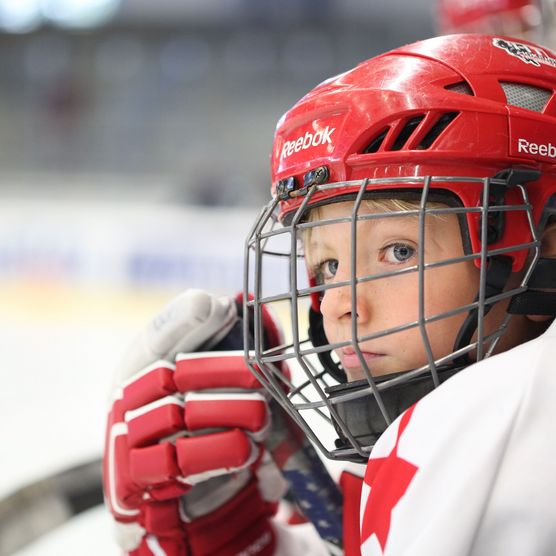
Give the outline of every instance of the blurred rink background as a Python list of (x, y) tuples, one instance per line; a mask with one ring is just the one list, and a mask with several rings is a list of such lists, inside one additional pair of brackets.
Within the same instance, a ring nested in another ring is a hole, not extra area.
[(105, 416), (112, 373), (131, 338), (162, 305), (185, 287), (201, 287), (226, 294), (242, 288), (243, 242), (252, 221), (269, 196), (268, 160), (276, 120), (302, 95), (320, 81), (382, 51), (434, 34), (431, 0), (51, 0), (0, 0), (0, 468), (0, 556), (116, 556), (117, 552), (99, 487)]

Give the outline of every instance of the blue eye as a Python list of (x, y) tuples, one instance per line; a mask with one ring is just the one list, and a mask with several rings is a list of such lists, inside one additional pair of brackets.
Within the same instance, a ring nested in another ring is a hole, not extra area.
[(400, 264), (406, 262), (410, 259), (415, 255), (415, 249), (411, 246), (407, 244), (403, 243), (397, 243), (390, 245), (384, 249), (384, 257), (385, 261), (394, 264)]
[(336, 260), (327, 260), (325, 264), (327, 272), (331, 275), (333, 276), (337, 273), (338, 267), (338, 261)]
[(318, 284), (323, 284), (332, 280), (336, 274), (338, 269), (338, 261), (334, 259), (330, 259), (321, 263), (317, 266), (315, 274), (316, 278)]

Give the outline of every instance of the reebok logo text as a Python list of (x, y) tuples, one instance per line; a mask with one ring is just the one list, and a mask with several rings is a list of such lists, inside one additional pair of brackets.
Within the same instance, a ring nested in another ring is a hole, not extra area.
[(532, 155), (538, 155), (542, 156), (556, 159), (556, 146), (550, 143), (546, 144), (539, 144), (527, 141), (526, 139), (520, 138), (518, 140), (518, 152), (524, 153)]
[(286, 158), (295, 153), (313, 147), (326, 144), (332, 144), (331, 137), (336, 128), (331, 128), (328, 126), (323, 130), (317, 131), (316, 133), (306, 132), (305, 135), (294, 140), (288, 141), (284, 144), (281, 153), (281, 159)]

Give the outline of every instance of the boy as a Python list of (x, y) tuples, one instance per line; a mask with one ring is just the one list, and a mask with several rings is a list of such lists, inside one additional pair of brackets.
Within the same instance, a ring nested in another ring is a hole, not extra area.
[[(248, 240), (248, 269), (244, 313), (253, 315), (244, 326), (248, 372), (237, 352), (223, 351), (237, 321), (236, 304), (198, 292), (187, 292), (154, 321), (121, 370), (125, 381), (110, 412), (104, 481), (111, 510), (125, 532), (126, 548), (132, 555), (326, 554), (328, 549), (307, 526), (280, 524), (274, 513), (285, 489), (263, 443), (273, 425), (267, 402), (255, 376), (324, 453), (332, 459), (364, 463), (364, 483), (344, 474), (344, 553), (370, 555), (550, 554), (556, 544), (553, 465), (556, 448), (550, 437), (555, 410), (556, 381), (549, 365), (556, 354), (550, 323), (556, 313), (556, 235), (552, 220), (556, 187), (556, 54), (532, 44), (476, 34), (430, 39), (389, 52), (321, 84), (298, 102), (278, 123), (272, 159), (273, 200), (261, 214)], [(285, 346), (270, 308), (283, 303), (289, 307), (293, 343)], [(287, 261), (289, 276), (284, 291), (267, 291), (274, 258)], [(333, 425), (337, 439), (331, 444), (315, 416)], [(303, 336), (302, 314), (309, 309), (309, 339)], [(296, 262), (304, 252), (309, 282)]]

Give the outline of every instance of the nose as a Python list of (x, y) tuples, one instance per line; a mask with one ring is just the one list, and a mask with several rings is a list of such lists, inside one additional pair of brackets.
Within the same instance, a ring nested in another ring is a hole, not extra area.
[[(355, 309), (357, 321), (359, 325), (363, 324), (369, 320), (370, 316), (369, 298), (363, 291), (367, 289), (364, 284), (359, 284), (355, 289), (355, 305), (352, 299), (352, 286), (349, 284), (345, 286), (334, 287), (325, 290), (320, 309), (325, 320), (331, 323), (343, 324), (345, 325), (351, 322), (353, 312)], [(337, 276), (335, 282), (346, 281), (350, 277), (345, 277), (342, 279)]]

